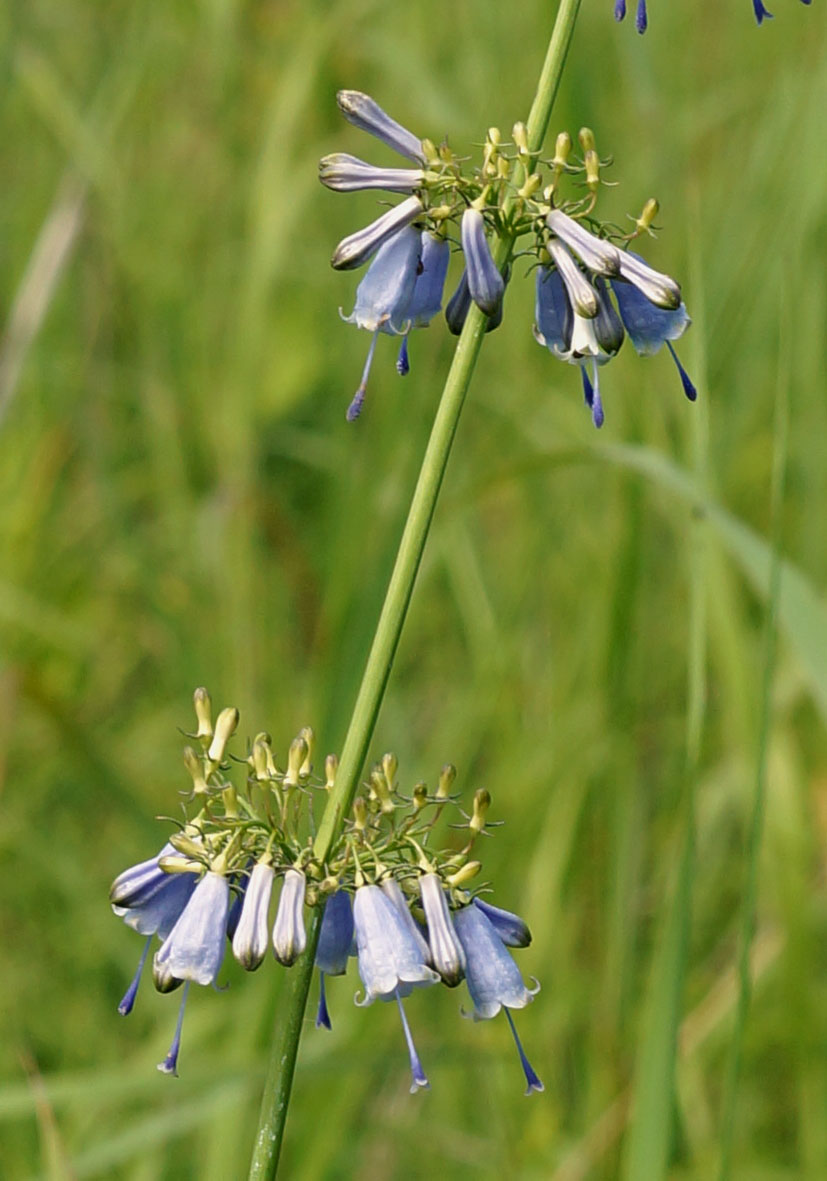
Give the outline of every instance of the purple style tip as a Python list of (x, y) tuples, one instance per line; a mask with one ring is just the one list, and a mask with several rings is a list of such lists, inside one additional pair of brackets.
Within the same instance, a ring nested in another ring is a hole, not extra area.
[(515, 1027), (514, 1021), (508, 1008), (504, 1006), (504, 1011), (512, 1032), (525, 1076), (527, 1085), (525, 1095), (529, 1096), (532, 1092), (544, 1092), (544, 1085), (527, 1059)]
[(397, 373), (401, 376), (406, 376), (410, 370), (410, 366), (408, 352), (408, 338), (406, 333), (402, 339), (396, 364)]
[(315, 1025), (317, 1029), (323, 1027), (329, 1030), (333, 1030), (326, 1003), (325, 982), (325, 973), (320, 971), (320, 986), (319, 1001)]
[(636, 16), (636, 28), (638, 33), (644, 34), (648, 26), (648, 20), (646, 4), (646, 0), (638, 0)]
[(697, 390), (680, 361), (671, 342), (667, 340), (666, 343), (672, 357), (678, 369), (681, 379), (685, 395), (689, 400), (694, 402), (697, 397)]
[[(755, 16), (758, 25), (760, 26), (765, 19), (772, 19), (773, 15), (765, 6), (762, 0), (753, 0), (753, 4)], [(805, 0), (805, 2), (809, 2), (809, 0)]]
[(616, 21), (620, 22), (626, 17), (626, 0), (616, 0), (614, 11), (614, 17)]
[(146, 938), (145, 946), (132, 981), (118, 1006), (119, 1015), (126, 1016), (132, 1011), (139, 987), (143, 969), (146, 961), (152, 939), (151, 935)]
[(430, 1084), (422, 1066), (415, 1047), (400, 995), (397, 988), (396, 995), (406, 1041), (408, 1049), (412, 1079), (412, 1084), (410, 1090), (412, 1094), (421, 1089), (430, 1089)]
[(177, 1064), (180, 1049), (183, 1021), (189, 985), (189, 980), (184, 986), (174, 1037), (166, 1057), (163, 1062), (158, 1064), (157, 1069), (163, 1073), (178, 1077)]

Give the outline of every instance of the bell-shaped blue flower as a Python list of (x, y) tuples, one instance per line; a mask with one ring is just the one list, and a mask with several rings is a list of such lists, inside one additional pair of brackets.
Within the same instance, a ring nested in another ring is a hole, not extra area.
[(359, 973), (365, 989), (363, 1004), (369, 1004), (378, 998), (387, 1001), (395, 998), (397, 994), (407, 995), (413, 986), (425, 986), (439, 981), (439, 975), (425, 963), (421, 946), (394, 905), (377, 885), (363, 885), (356, 891), (353, 907)]
[(393, 119), (369, 96), (361, 92), (352, 90), (340, 90), (337, 95), (337, 103), (345, 118), (356, 127), (374, 136), (393, 150), (417, 163), (426, 163), (420, 139)]
[(514, 947), (524, 948), (530, 945), (532, 938), (529, 927), (523, 919), (514, 913), (495, 906), (478, 897), (473, 899), (473, 905), (480, 909), (487, 918), (504, 944)]
[(273, 866), (259, 861), (252, 870), (244, 894), (240, 916), (232, 938), (232, 950), (237, 961), (248, 971), (256, 970), (264, 960), (269, 943), (269, 908), (275, 874)]
[(461, 238), (467, 274), (468, 289), (472, 300), (487, 316), (492, 316), (498, 311), (504, 292), (504, 280), (492, 257), (485, 230), (485, 222), (481, 212), (473, 208), (468, 208), (463, 213), (461, 221)]
[(406, 315), (410, 327), (403, 335), (397, 362), (397, 371), (403, 376), (409, 372), (408, 347), (408, 336), (411, 329), (429, 326), (431, 319), (441, 311), (443, 293), (450, 257), (450, 247), (446, 240), (428, 231), (422, 231), (420, 242), (420, 261), (412, 294)]
[(306, 948), (306, 935), (303, 912), (306, 884), (305, 874), (292, 868), (285, 872), (280, 898), (273, 930), (273, 948), (276, 959), (285, 966), (291, 966)]
[(474, 1020), (492, 1019), (503, 1008), (521, 1008), (530, 1003), (540, 986), (530, 990), (525, 986), (518, 968), (492, 923), (482, 909), (473, 904), (455, 912), (454, 927), (464, 951), (466, 959), (466, 980), (471, 998), (474, 1004)]
[(392, 877), (385, 877), (381, 883), (381, 888), (386, 897), (391, 901), (406, 927), (411, 937), (417, 945), (423, 961), (430, 967), (434, 966), (431, 961), (430, 949), (427, 941), (420, 926), (414, 918), (399, 883)]
[(465, 957), (462, 945), (455, 932), (441, 879), (437, 873), (423, 873), (419, 879), (420, 894), (427, 924), (431, 963), (442, 979), (450, 987), (456, 987), (465, 975)]
[(354, 930), (352, 906), (349, 892), (339, 889), (327, 899), (323, 913), (315, 961), (320, 973), (320, 994), (316, 1022), (316, 1028), (323, 1026), (330, 1029), (331, 1025), (326, 1003), (325, 975), (343, 975), (346, 970), (348, 958), (351, 953)]
[(371, 258), (380, 248), (401, 230), (416, 220), (423, 213), (423, 206), (418, 197), (411, 196), (362, 229), (348, 236), (339, 243), (331, 259), (331, 265), (336, 269), (356, 269)]
[(157, 934), (161, 940), (165, 940), (190, 899), (196, 884), (195, 874), (170, 874), (163, 871), (159, 863), (161, 858), (175, 853), (173, 846), (167, 843), (156, 857), (129, 868), (119, 875), (111, 887), (110, 896), (113, 912), (124, 920), (127, 925), (146, 937), (146, 942), (132, 980), (118, 1007), (119, 1014), (127, 1016), (134, 1006), (153, 935)]
[(335, 153), (322, 158), (319, 163), (319, 180), (329, 189), (339, 192), (348, 192), (366, 190), (377, 190), (410, 194), (423, 185), (424, 175), (423, 169), (380, 168), (346, 153)]
[(524, 1007), (532, 1000), (539, 988), (527, 989), (516, 965), (493, 924), (479, 906), (472, 904), (455, 913), (454, 925), (466, 955), (466, 981), (474, 1005), (473, 1020), (490, 1019), (504, 1009), (516, 1045), (527, 1083), (526, 1094), (543, 1090), (543, 1085), (526, 1057), (509, 1010)]
[(653, 355), (665, 344), (678, 370), (684, 391), (688, 399), (694, 401), (698, 395), (696, 389), (677, 356), (672, 341), (679, 339), (692, 322), (682, 301), (675, 309), (666, 309), (656, 306), (636, 286), (614, 279), (611, 284), (624, 326), (637, 353), (644, 356)]
[(422, 245), (420, 232), (409, 226), (399, 232), (381, 247), (357, 289), (354, 311), (344, 320), (372, 332), (373, 336), (359, 386), (347, 411), (347, 419), (352, 422), (361, 411), (379, 332), (398, 334), (406, 332), (410, 326), (408, 314), (418, 275)]
[(424, 961), (420, 942), (412, 934), (397, 908), (379, 886), (363, 885), (356, 890), (353, 907), (359, 972), (365, 989), (365, 998), (359, 1004), (366, 1005), (377, 999), (397, 1001), (408, 1048), (412, 1079), (411, 1091), (430, 1086), (415, 1048), (402, 1003), (402, 997), (410, 992), (412, 988), (438, 982), (439, 977)]
[(224, 957), (229, 897), (229, 883), (226, 875), (208, 870), (197, 884), (189, 901), (156, 955), (156, 963), (177, 980), (190, 980), (202, 985), (212, 984), (216, 978)]

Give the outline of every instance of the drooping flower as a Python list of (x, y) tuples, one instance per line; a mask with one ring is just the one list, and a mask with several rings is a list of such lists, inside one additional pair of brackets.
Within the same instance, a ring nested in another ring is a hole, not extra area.
[(492, 257), (485, 231), (485, 223), (482, 213), (471, 206), (463, 212), (461, 223), (461, 238), (466, 267), (468, 288), (472, 300), (488, 316), (495, 315), (501, 303), (504, 290), (504, 280)]
[(416, 284), (421, 255), (422, 239), (420, 232), (411, 226), (406, 226), (381, 247), (357, 289), (354, 310), (345, 320), (371, 332), (373, 336), (359, 386), (347, 411), (347, 421), (353, 421), (361, 412), (379, 331), (395, 335), (405, 333), (410, 327), (408, 313)]
[(397, 362), (397, 370), (402, 377), (409, 372), (408, 337), (411, 329), (428, 326), (433, 318), (441, 310), (443, 293), (450, 257), (450, 247), (446, 240), (428, 231), (422, 231), (420, 243), (420, 261), (412, 294), (406, 315), (409, 327), (403, 334)]
[(681, 303), (681, 288), (674, 279), (653, 269), (638, 255), (630, 251), (621, 251), (620, 256), (620, 277), (635, 286), (651, 303), (660, 308), (671, 310), (677, 309)]
[(539, 989), (539, 984), (530, 990), (525, 986), (518, 968), (493, 924), (480, 907), (472, 904), (456, 912), (454, 920), (455, 929), (465, 952), (467, 985), (474, 1007), (473, 1020), (491, 1019), (504, 1008), (517, 1047), (527, 1084), (526, 1094), (543, 1090), (543, 1085), (528, 1061), (521, 1044), (509, 1010), (526, 1007)]
[(678, 370), (684, 391), (688, 399), (694, 401), (697, 396), (697, 390), (677, 356), (672, 341), (679, 339), (690, 325), (691, 320), (682, 300), (675, 309), (666, 309), (653, 304), (639, 288), (615, 278), (611, 283), (623, 324), (637, 353), (644, 356), (655, 355), (665, 343)]
[(229, 903), (229, 882), (224, 874), (210, 870), (205, 873), (195, 887), (189, 901), (156, 955), (156, 963), (165, 969), (177, 980), (190, 980), (201, 985), (214, 983), (223, 961)]
[(384, 1000), (397, 999), (408, 1048), (412, 1079), (411, 1092), (429, 1085), (414, 1045), (402, 1004), (402, 997), (410, 992), (412, 988), (438, 982), (440, 976), (425, 964), (420, 946), (394, 905), (379, 886), (362, 884), (356, 891), (353, 908), (359, 973), (365, 989), (364, 999), (356, 1004), (368, 1005), (378, 998)]
[(417, 219), (423, 212), (422, 202), (416, 196), (411, 196), (376, 219), (366, 227), (342, 239), (335, 250), (330, 263), (336, 269), (356, 269), (365, 263), (387, 242)]
[(419, 879), (420, 894), (428, 928), (428, 941), (431, 963), (442, 979), (450, 988), (458, 985), (465, 975), (465, 957), (461, 943), (454, 930), (450, 912), (440, 876), (435, 873), (423, 873)]
[(337, 93), (337, 103), (345, 118), (356, 127), (376, 137), (393, 150), (417, 163), (425, 164), (425, 158), (421, 142), (415, 135), (393, 119), (369, 96), (359, 91), (342, 89)]
[(330, 1030), (331, 1024), (326, 1004), (325, 975), (341, 975), (345, 973), (353, 941), (354, 926), (351, 899), (347, 890), (338, 890), (327, 899), (323, 913), (315, 961), (320, 973), (320, 994), (316, 1022), (316, 1028), (323, 1026)]
[(306, 935), (303, 912), (306, 883), (305, 874), (291, 867), (285, 873), (272, 936), (274, 953), (277, 960), (285, 966), (291, 966), (306, 948)]
[(275, 874), (272, 864), (260, 862), (253, 867), (245, 890), (240, 917), (232, 938), (232, 950), (237, 961), (248, 971), (258, 969), (265, 957), (269, 941), (269, 906)]
[(381, 888), (387, 898), (391, 901), (406, 927), (411, 937), (417, 945), (423, 961), (430, 967), (434, 966), (431, 961), (430, 948), (421, 928), (414, 918), (399, 884), (393, 877), (385, 877), (381, 883)]
[(161, 940), (165, 940), (190, 899), (196, 884), (195, 875), (189, 873), (177, 874), (165, 873), (160, 866), (160, 859), (175, 853), (173, 846), (167, 843), (157, 856), (129, 868), (121, 873), (110, 888), (110, 901), (114, 913), (123, 919), (125, 923), (140, 934), (146, 936), (146, 942), (133, 978), (118, 1007), (119, 1014), (127, 1016), (133, 1008), (153, 935), (157, 934)]
[(422, 169), (397, 169), (377, 167), (347, 153), (335, 153), (322, 158), (319, 163), (319, 180), (332, 191), (345, 192), (373, 190), (411, 194), (423, 184), (424, 173)]

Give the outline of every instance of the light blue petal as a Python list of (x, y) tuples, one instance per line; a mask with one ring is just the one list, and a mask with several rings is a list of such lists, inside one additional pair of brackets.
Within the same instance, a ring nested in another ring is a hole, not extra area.
[(503, 1006), (510, 1008), (522, 1008), (533, 999), (533, 993), (526, 988), (518, 968), (492, 923), (480, 908), (474, 905), (470, 905), (455, 913), (454, 926), (466, 955), (466, 980), (474, 1008), (475, 1020), (493, 1018)]

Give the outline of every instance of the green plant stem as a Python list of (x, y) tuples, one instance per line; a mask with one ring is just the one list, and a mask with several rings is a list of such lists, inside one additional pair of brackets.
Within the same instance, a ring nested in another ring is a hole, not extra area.
[[(323, 863), (340, 832), (353, 801), (392, 666), (460, 416), (485, 332), (487, 318), (472, 304), (458, 342), (433, 425), (343, 748), (337, 775), (314, 844), (314, 856)], [(292, 970), (294, 979), (281, 1007), (281, 1023), (277, 1028), (250, 1174), (251, 1181), (263, 1181), (276, 1175), (301, 1025), (312, 971), (312, 950), (309, 946), (302, 963)], [(540, 151), (564, 66), (581, 0), (561, 0), (535, 98), (527, 121), (529, 150)], [(502, 268), (510, 259), (514, 238), (506, 234), (498, 242), (493, 252), (496, 263)], [(506, 218), (517, 197), (513, 197), (504, 207)]]

